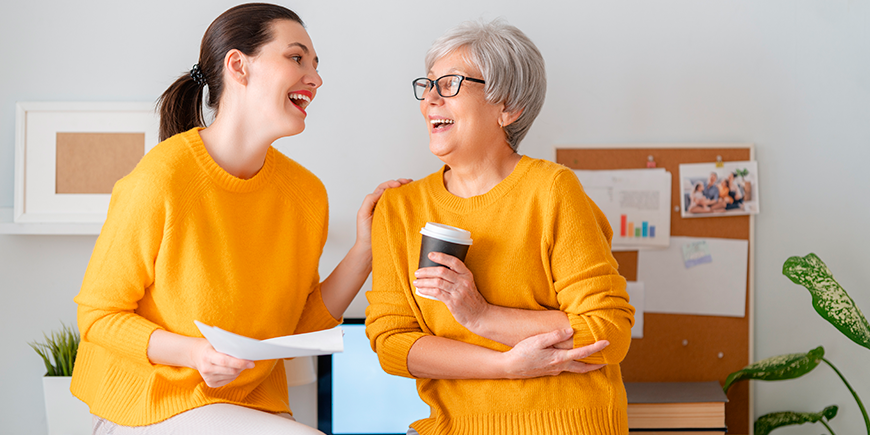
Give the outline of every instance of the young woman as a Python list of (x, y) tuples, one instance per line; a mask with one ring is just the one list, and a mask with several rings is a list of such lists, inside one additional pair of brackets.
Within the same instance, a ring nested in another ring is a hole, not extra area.
[[(77, 302), (81, 341), (71, 391), (90, 406), (97, 434), (222, 433), (320, 433), (294, 421), (288, 407), (284, 367), (281, 361), (246, 361), (216, 352), (197, 330), (194, 320), (258, 339), (319, 330), (335, 326), (371, 271), (371, 213), (383, 190), (408, 181), (387, 181), (366, 197), (357, 215), (357, 239), (350, 252), (323, 283), (318, 276), (318, 263), (327, 235), (328, 213), (325, 188), (317, 177), (270, 146), (276, 139), (304, 131), (306, 110), (323, 82), (317, 71), (318, 56), (299, 16), (284, 7), (266, 4), (244, 4), (226, 11), (211, 24), (203, 38), (198, 63), (163, 94), (159, 100), (161, 142), (144, 157), (133, 172), (115, 184), (107, 218), (92, 255)], [(205, 128), (201, 107), (207, 86), (208, 104), (217, 113), (214, 122)]]

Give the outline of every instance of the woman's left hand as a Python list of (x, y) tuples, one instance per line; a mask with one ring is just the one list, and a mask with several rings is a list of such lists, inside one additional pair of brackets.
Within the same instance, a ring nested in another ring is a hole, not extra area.
[(453, 256), (438, 252), (430, 252), (428, 258), (432, 261), (447, 267), (430, 267), (418, 269), (415, 273), (415, 280), (413, 284), (420, 294), (433, 297), (444, 303), (452, 314), (457, 322), (472, 331), (476, 330), (477, 323), (481, 321), (490, 305), (479, 292), (476, 286), (473, 275), (463, 262)]
[(388, 188), (394, 188), (411, 182), (411, 179), (401, 178), (396, 180), (391, 180), (384, 182), (377, 186), (373, 193), (366, 195), (362, 204), (357, 214), (357, 243), (369, 248), (371, 247), (371, 235), (372, 219), (375, 206), (382, 195)]

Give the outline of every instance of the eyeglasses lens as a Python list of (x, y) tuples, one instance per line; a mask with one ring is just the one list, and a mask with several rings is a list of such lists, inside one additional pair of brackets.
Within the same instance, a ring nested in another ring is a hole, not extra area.
[(461, 78), (457, 76), (449, 75), (451, 76), (445, 76), (438, 79), (439, 94), (443, 97), (447, 98), (455, 96), (458, 92), (460, 87), (461, 82)]
[(414, 89), (415, 97), (419, 100), (423, 100), (425, 93), (429, 87), (430, 83), (428, 79), (422, 78), (414, 81), (413, 85)]

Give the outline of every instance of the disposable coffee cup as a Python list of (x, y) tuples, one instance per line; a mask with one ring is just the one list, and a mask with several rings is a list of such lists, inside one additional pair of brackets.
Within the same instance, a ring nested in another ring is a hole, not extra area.
[[(443, 224), (429, 222), (419, 231), (423, 236), (420, 250), (420, 254), (418, 268), (442, 266), (447, 266), (431, 261), (428, 257), (429, 252), (441, 252), (455, 257), (464, 262), (469, 248), (472, 244), (472, 240), (469, 231)], [(436, 298), (420, 294), (415, 288), (415, 293), (420, 296), (426, 298), (436, 300)]]

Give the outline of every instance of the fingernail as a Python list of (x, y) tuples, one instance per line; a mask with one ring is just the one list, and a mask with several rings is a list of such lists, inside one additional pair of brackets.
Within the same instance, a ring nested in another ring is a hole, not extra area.
[(411, 283), (416, 287), (418, 283), (418, 282), (419, 281), (415, 280)]

